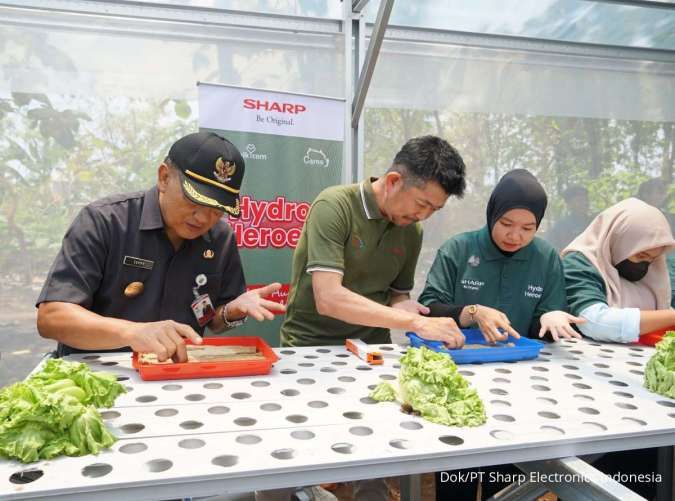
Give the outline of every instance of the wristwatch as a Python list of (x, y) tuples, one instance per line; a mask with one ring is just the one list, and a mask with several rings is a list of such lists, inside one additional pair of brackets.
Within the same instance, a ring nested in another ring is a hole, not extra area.
[(467, 308), (467, 312), (469, 313), (471, 322), (475, 324), (475, 315), (477, 314), (478, 310), (478, 305), (476, 304), (472, 304), (474, 305), (469, 305)]
[(229, 303), (221, 309), (221, 318), (224, 324), (225, 328), (230, 329), (243, 325), (248, 317), (232, 321), (227, 320), (227, 314)]

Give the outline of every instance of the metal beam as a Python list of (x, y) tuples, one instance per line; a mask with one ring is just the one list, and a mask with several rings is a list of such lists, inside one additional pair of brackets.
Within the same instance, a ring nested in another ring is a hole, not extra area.
[[(485, 34), (458, 31), (390, 25), (387, 29), (387, 41), (403, 41), (455, 45), (469, 47), (491, 48), (497, 50), (518, 50), (518, 51), (561, 54), (580, 56), (597, 57), (612, 59), (630, 59), (644, 61), (654, 61), (671, 63), (675, 62), (675, 51), (671, 50), (650, 48), (643, 48), (574, 42), (505, 35)], [(371, 29), (375, 34), (375, 25)]]
[(651, 0), (584, 0), (594, 3), (607, 3), (628, 6), (644, 8), (656, 8), (672, 10), (675, 9), (675, 3), (665, 1)]
[(229, 26), (241, 28), (251, 28), (281, 31), (313, 33), (340, 33), (341, 21), (337, 19), (328, 19), (255, 12), (248, 12), (204, 7), (170, 4), (161, 4), (146, 2), (117, 2), (97, 0), (51, 0), (47, 1), (31, 0), (0, 0), (0, 6), (21, 9), (28, 13), (33, 12), (87, 16), (102, 16), (112, 19), (138, 19), (156, 21), (170, 21), (187, 25), (214, 26)]
[(372, 30), (371, 37), (366, 56), (363, 69), (361, 71), (355, 92), (353, 101), (351, 127), (355, 128), (359, 121), (364, 106), (365, 100), (371, 80), (387, 26), (393, 6), (394, 0), (381, 0), (376, 20)]
[(370, 0), (353, 0), (352, 3), (352, 12), (356, 13), (360, 13), (365, 8), (369, 1)]

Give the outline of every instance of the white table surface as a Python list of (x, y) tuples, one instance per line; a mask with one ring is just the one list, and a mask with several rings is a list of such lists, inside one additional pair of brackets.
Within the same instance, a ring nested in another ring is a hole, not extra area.
[[(650, 348), (570, 340), (545, 346), (539, 358), (528, 362), (460, 365), (460, 372), (476, 387), (487, 409), (487, 424), (473, 428), (444, 427), (401, 412), (397, 403), (376, 403), (367, 397), (370, 389), (383, 380), (396, 380), (399, 358), (405, 347), (389, 345), (379, 347), (385, 355), (384, 366), (369, 366), (341, 347), (276, 348), (280, 359), (267, 376), (146, 382), (131, 368), (130, 353), (75, 355), (67, 359), (87, 362), (93, 369), (114, 372), (130, 392), (117, 398), (114, 408), (101, 411), (106, 422), (120, 440), (110, 449), (96, 456), (64, 457), (28, 465), (0, 459), (0, 499), (61, 497), (71, 499), (114, 499), (162, 499), (388, 476), (650, 447), (675, 445), (675, 401), (649, 392), (642, 386), (644, 366), (654, 350)], [(43, 476), (24, 485), (11, 482), (12, 475), (29, 470), (39, 470)]]

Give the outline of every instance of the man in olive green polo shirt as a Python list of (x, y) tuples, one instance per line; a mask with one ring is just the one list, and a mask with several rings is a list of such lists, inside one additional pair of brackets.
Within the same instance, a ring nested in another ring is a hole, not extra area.
[(443, 341), (454, 347), (462, 346), (464, 339), (452, 318), (426, 318), (427, 308), (410, 299), (409, 294), (413, 287), (414, 272), (422, 241), (422, 229), (419, 223), (441, 208), (450, 195), (462, 196), (465, 185), (465, 168), (462, 158), (452, 146), (438, 137), (426, 136), (409, 140), (398, 153), (388, 171), (380, 178), (373, 178), (354, 185), (330, 187), (319, 194), (312, 206), (294, 254), (291, 287), (286, 318), (281, 329), (282, 344), (289, 346), (342, 345), (347, 338), (359, 338), (368, 343), (390, 343), (389, 328), (416, 331), (422, 337)]

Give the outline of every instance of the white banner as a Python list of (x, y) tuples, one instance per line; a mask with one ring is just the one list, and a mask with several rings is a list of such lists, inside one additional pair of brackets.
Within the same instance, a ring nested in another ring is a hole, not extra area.
[[(258, 133), (338, 141), (344, 141), (344, 100), (338, 99), (250, 89), (204, 83), (199, 83), (199, 93), (200, 127), (251, 133)], [(223, 92), (223, 87), (227, 88), (227, 92)]]

